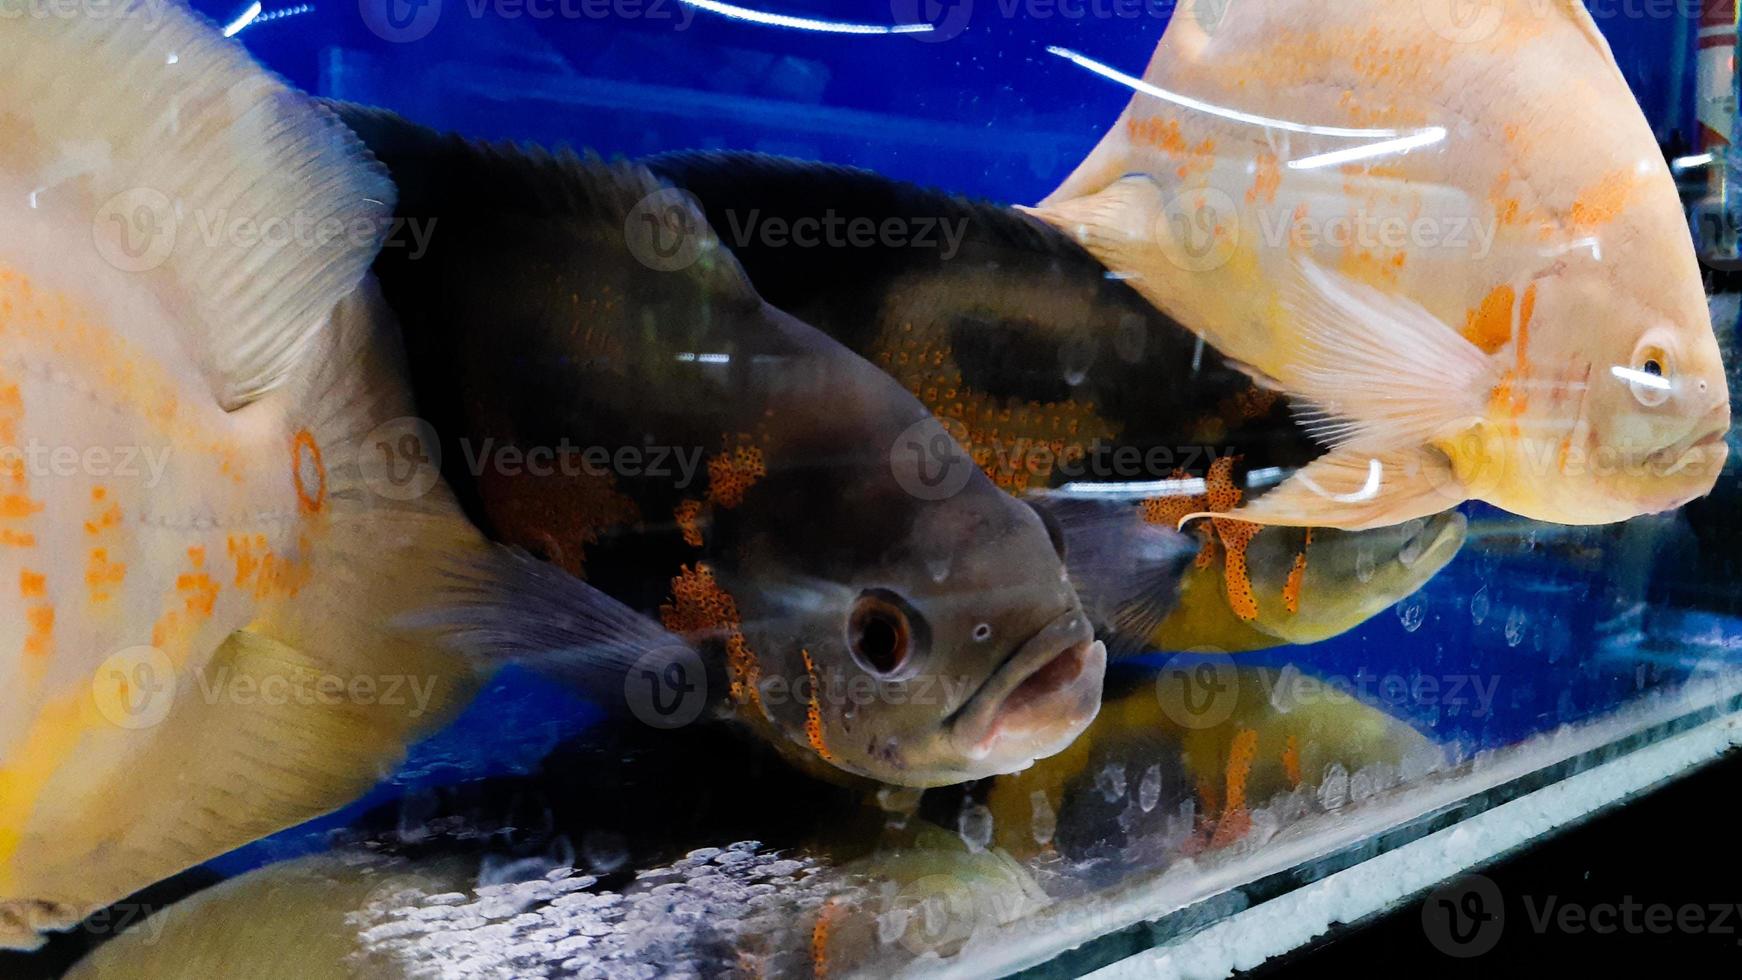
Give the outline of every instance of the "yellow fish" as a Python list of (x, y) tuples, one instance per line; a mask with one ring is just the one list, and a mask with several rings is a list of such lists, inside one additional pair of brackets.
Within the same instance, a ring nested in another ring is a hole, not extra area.
[(432, 555), (465, 555), (484, 545), (440, 486), (418, 496), (386, 482), (364, 436), (412, 409), (399, 377), (397, 338), (365, 276), (393, 213), (393, 187), (347, 130), (254, 65), (241, 49), (176, 5), (120, 6), (109, 16), (0, 19), (0, 198), (10, 202), (0, 237), (0, 947), (26, 947), (137, 889), (245, 843), (348, 803), (396, 765), (406, 740), (439, 723), (476, 682), (455, 656), (389, 628), (432, 583)]
[(1213, 3), (1182, 4), (1140, 80), (1071, 50), (1052, 52), (1137, 91), (1110, 133), (1035, 213), (1078, 238), (1151, 301), (1294, 399), (1330, 452), (1238, 515), (1253, 523), (1362, 529), (1395, 524), (1477, 498), (1531, 519), (1596, 525), (1675, 508), (1710, 491), (1727, 456), (1728, 390), (1685, 218), (1668, 168), (1607, 44), (1578, 0), (1510, 0), (1479, 5), (1313, 0)]

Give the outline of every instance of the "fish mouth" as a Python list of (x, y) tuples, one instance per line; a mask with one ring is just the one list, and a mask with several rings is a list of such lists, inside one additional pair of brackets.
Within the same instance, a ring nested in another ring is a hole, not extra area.
[(950, 738), (967, 759), (1013, 772), (1067, 747), (1098, 714), (1107, 660), (1105, 644), (1095, 639), (1087, 617), (1081, 610), (1073, 607), (1018, 647), (958, 712), (950, 728)]
[(1728, 455), (1727, 437), (1732, 426), (1728, 405), (1722, 405), (1713, 410), (1697, 424), (1693, 435), (1651, 455), (1650, 460), (1659, 479), (1668, 479), (1680, 476), (1685, 480), (1709, 476), (1714, 483)]

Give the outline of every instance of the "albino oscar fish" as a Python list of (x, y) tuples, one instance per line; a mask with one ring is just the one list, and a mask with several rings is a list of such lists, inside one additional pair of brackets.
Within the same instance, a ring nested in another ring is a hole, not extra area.
[(1605, 41), (1578, 0), (1515, 0), (1477, 5), (1356, 0), (1232, 0), (1181, 5), (1141, 79), (1064, 48), (1052, 52), (1137, 93), (1092, 154), (1034, 211), (1073, 236), (1151, 301), (1291, 399), (1328, 451), (1278, 489), (1237, 512), (1253, 523), (1362, 529), (1397, 524), (1477, 498), (1528, 518), (1567, 524), (1603, 524), (1676, 508), (1711, 491), (1728, 454), (1729, 395), (1687, 223), (1664, 158)]
[(410, 413), (394, 333), (379, 331), (381, 302), (365, 277), (393, 214), (393, 186), (344, 127), (256, 66), (239, 46), (174, 4), (118, 5), (109, 16), (0, 18), (0, 196), (6, 215), (0, 230), (0, 948), (24, 948), (155, 881), (355, 799), (398, 765), (406, 743), (447, 718), (477, 682), (455, 655), (392, 626), (431, 583), (434, 554), (465, 555), (486, 545), (439, 486), (420, 496), (397, 491), (362, 448), (371, 429)]

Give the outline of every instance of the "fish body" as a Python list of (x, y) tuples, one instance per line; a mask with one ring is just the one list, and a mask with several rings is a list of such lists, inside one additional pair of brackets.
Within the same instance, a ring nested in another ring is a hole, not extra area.
[[(415, 604), (429, 558), (484, 545), (445, 494), (398, 502), (374, 493), (353, 449), (367, 431), (410, 408), (395, 349), (365, 275), (391, 210), (392, 186), (347, 131), (183, 9), (125, 5), (109, 18), (8, 18), (0, 28), (7, 83), (0, 97), (0, 193), (9, 204), (0, 242), (0, 946), (29, 948), (100, 907), (188, 867), (349, 802), (394, 767), (408, 741), (442, 720), (476, 683), (471, 669), (428, 638), (387, 625)], [(344, 236), (261, 234), (261, 228), (294, 215), (309, 228), (345, 228)]]
[[(908, 185), (859, 170), (754, 154), (666, 154), (648, 165), (693, 194), (764, 296), (889, 371), (938, 418), (998, 485), (1029, 500), (1062, 527), (1074, 578), (1098, 622), (1140, 648), (1247, 650), (1334, 636), (1414, 591), (1454, 556), (1462, 539), (1462, 520), (1448, 516), (1406, 534), (1317, 534), (1314, 554), (1303, 532), (1223, 521), (1204, 523), (1192, 538), (1203, 547), (1182, 579), (1177, 568), (1178, 543), (1167, 534), (1186, 514), (1258, 498), (1323, 451), (1279, 394), (1255, 384), (1245, 368), (1161, 312), (1070, 238), (1012, 209)], [(830, 221), (840, 232), (808, 243), (778, 233)], [(1400, 562), (1421, 529), (1425, 560)], [(1385, 574), (1355, 577), (1355, 555)], [(855, 229), (895, 229), (854, 242)]]
[[(1601, 34), (1576, 0), (1492, 3), (1467, 22), (1380, 0), (1332, 3), (1230, 3), (1212, 25), (1187, 10), (1173, 20), (1142, 79), (1118, 78), (1138, 91), (1101, 143), (1035, 213), (1075, 237), (1155, 304), (1301, 402), (1314, 431), (1331, 450), (1309, 472), (1246, 513), (1250, 521), (1359, 529), (1425, 516), (1474, 497), (1537, 520), (1571, 524), (1607, 523), (1676, 507), (1711, 490), (1727, 454), (1728, 393), (1686, 221), (1668, 167)], [(1067, 56), (1112, 78), (1118, 73), (1067, 51)]]
[[(999, 491), (953, 446), (920, 405), (883, 373), (814, 329), (764, 302), (686, 199), (639, 167), (531, 150), (474, 146), (364, 109), (344, 113), (401, 185), (401, 216), (434, 222), (427, 254), (384, 252), (375, 270), (405, 330), (419, 407), (439, 441), (445, 470), (469, 512), (494, 540), (528, 554), (484, 575), (492, 625), (467, 627), (479, 643), (586, 674), (618, 641), (610, 635), (562, 639), (573, 608), (600, 592), (694, 648), (709, 676), (695, 703), (731, 713), (817, 772), (908, 785), (939, 785), (1021, 767), (1062, 747), (1095, 715), (1104, 660), (1040, 515)], [(602, 682), (616, 704), (644, 689), (668, 700), (683, 692), (656, 688), (666, 669), (641, 672), (634, 648), (616, 650)], [(638, 235), (674, 231), (666, 253)], [(929, 477), (961, 479), (935, 494)]]

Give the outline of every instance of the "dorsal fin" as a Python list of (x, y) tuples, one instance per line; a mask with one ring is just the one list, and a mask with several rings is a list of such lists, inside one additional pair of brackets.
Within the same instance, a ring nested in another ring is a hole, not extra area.
[[(915, 218), (921, 215), (947, 221), (965, 220), (972, 239), (996, 243), (1027, 252), (1059, 255), (1094, 263), (1094, 259), (1072, 239), (1034, 217), (1008, 206), (902, 182), (865, 169), (750, 152), (684, 151), (652, 156), (643, 162), (658, 175), (697, 194), (705, 206), (714, 207), (708, 189), (748, 188), (742, 199), (760, 202), (780, 200), (828, 202), (850, 216)], [(779, 196), (767, 193), (766, 188), (779, 188)], [(802, 213), (821, 213), (812, 207)]]
[(533, 145), (484, 143), (429, 129), (384, 110), (330, 101), (328, 105), (390, 172), (400, 191), (400, 215), (458, 215), (481, 211), (541, 218), (573, 218), (577, 227), (593, 226), (620, 237), (638, 208), (658, 194), (658, 218), (683, 222), (695, 248), (715, 259), (685, 267), (686, 275), (706, 277), (710, 295), (716, 299), (758, 304), (762, 301), (719, 240), (692, 196), (667, 184), (645, 166), (622, 160), (606, 160), (593, 153), (579, 154), (565, 148), (552, 151)]
[(157, 0), (125, 0), (106, 17), (9, 17), (0, 22), (0, 63), (7, 66), (0, 106), (6, 145), (0, 152), (0, 175), (34, 189), (33, 206), (64, 210), (68, 219), (94, 229), (98, 248), (136, 246), (140, 235), (148, 236), (138, 267), (118, 270), (137, 277), (164, 304), (223, 407), (239, 408), (282, 382), (311, 338), (367, 271), (392, 214), (393, 187), (349, 133), (326, 113), (256, 65), (242, 48), (178, 5)]

